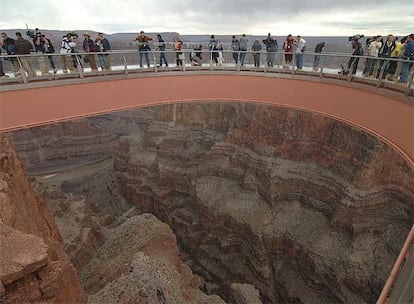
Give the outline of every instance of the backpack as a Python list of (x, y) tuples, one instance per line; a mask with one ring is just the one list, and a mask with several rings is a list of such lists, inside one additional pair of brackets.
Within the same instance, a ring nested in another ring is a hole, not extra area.
[(48, 45), (46, 53), (54, 53), (55, 51), (55, 50), (51, 42), (50, 41), (49, 39), (49, 45)]
[(306, 48), (306, 46), (304, 45), (301, 50), (302, 53), (305, 52)]
[(15, 54), (15, 47), (14, 43), (11, 43), (7, 45), (7, 50), (6, 50), (8, 55), (12, 55)]

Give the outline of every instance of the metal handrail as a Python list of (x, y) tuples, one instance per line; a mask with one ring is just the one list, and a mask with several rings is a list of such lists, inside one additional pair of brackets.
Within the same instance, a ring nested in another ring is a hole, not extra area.
[[(72, 56), (76, 62), (77, 73), (71, 75), (83, 78), (89, 76), (88, 72), (83, 69), (85, 65), (80, 58), (85, 55), (92, 56), (98, 56), (107, 55), (111, 58), (116, 58), (118, 63), (111, 66), (115, 69), (108, 71), (102, 71), (104, 75), (115, 73), (122, 70), (127, 75), (129, 71), (136, 70), (142, 72), (148, 70), (156, 72), (166, 69), (158, 69), (157, 62), (157, 57), (162, 53), (171, 56), (178, 53), (172, 49), (168, 49), (164, 51), (154, 50), (143, 51), (150, 55), (150, 69), (147, 67), (136, 68), (139, 56), (142, 51), (136, 50), (113, 50), (106, 52), (78, 52), (65, 54), (55, 53), (34, 53), (23, 55), (1, 55), (0, 59), (5, 59), (16, 58), (20, 62), (19, 58), (30, 57), (35, 60), (41, 57), (60, 58), (63, 56)], [(274, 66), (268, 66), (266, 61), (263, 63), (265, 56), (261, 56), (262, 60), (259, 68), (250, 66), (249, 62), (253, 53), (258, 53), (250, 50), (244, 52), (246, 61), (244, 66), (240, 66), (240, 61), (236, 64), (232, 59), (231, 54), (237, 53), (239, 60), (241, 51), (225, 50), (218, 50), (202, 49), (203, 57), (202, 65), (197, 69), (222, 70), (251, 71), (269, 73), (280, 72), (294, 75), (300, 73), (295, 67), (296, 53), (292, 53), (292, 60), (286, 69), (285, 62), (285, 57), (286, 53), (283, 51), (271, 52), (277, 59)], [(320, 53), (306, 52), (302, 55), (307, 59), (317, 56), (321, 58), (318, 66), (319, 72), (311, 71), (306, 69), (311, 68), (312, 64), (306, 59), (304, 63), (304, 70), (301, 69), (300, 74), (306, 73), (324, 78), (334, 74), (344, 76), (338, 78), (353, 82), (356, 79), (365, 79), (359, 75), (355, 75), (351, 73), (355, 63), (355, 59), (351, 64), (350, 69), (340, 70), (339, 66), (341, 61), (346, 66), (345, 59), (354, 58), (365, 59), (374, 59), (370, 56), (358, 56), (340, 53), (334, 53), (326, 52)], [(376, 80), (367, 80), (367, 83), (376, 85), (378, 87), (386, 86), (383, 77), (387, 67), (392, 62), (399, 66), (407, 63), (411, 65), (414, 61), (395, 58), (389, 58), (375, 57), (376, 65), (381, 61), (385, 61), (379, 72), (380, 77)], [(192, 64), (189, 60), (190, 54), (196, 50), (190, 49), (182, 49), (179, 51), (185, 55), (182, 66), (170, 65), (168, 69), (172, 69), (186, 71), (187, 67)], [(412, 74), (409, 73), (407, 81), (402, 83), (402, 87), (395, 87), (399, 91), (404, 91), (405, 95), (413, 95), (413, 85)], [(213, 53), (220, 52), (231, 62), (226, 62), (221, 66), (215, 66), (213, 60)], [(21, 68), (21, 78), (11, 78), (8, 82), (17, 80), (22, 83), (28, 83), (33, 79), (27, 79), (22, 66)], [(264, 55), (270, 53), (263, 49), (259, 54)], [(53, 78), (49, 76), (48, 80), (60, 78), (56, 74)], [(137, 56), (133, 63), (131, 61), (131, 56)], [(89, 75), (96, 75), (98, 73), (94, 72)], [(130, 61), (128, 65), (128, 57)], [(336, 63), (336, 67), (332, 66)]]
[(377, 304), (386, 304), (389, 296), (392, 291), (392, 288), (397, 277), (402, 267), (404, 262), (407, 258), (409, 249), (412, 244), (414, 240), (414, 227), (413, 225), (409, 233), (400, 253), (392, 269), (389, 277), (386, 282), (382, 291), (377, 301)]

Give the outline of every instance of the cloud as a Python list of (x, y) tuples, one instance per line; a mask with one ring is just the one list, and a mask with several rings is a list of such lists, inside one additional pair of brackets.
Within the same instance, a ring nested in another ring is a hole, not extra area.
[(121, 0), (37, 0), (36, 2), (25, 0), (14, 1), (0, 0), (1, 7), (7, 7), (0, 20), (0, 28), (22, 28), (27, 21), (31, 27), (54, 29), (87, 29), (108, 32), (137, 32), (142, 29), (149, 32), (164, 31), (176, 31), (184, 34), (203, 34), (212, 33), (221, 34), (240, 33), (261, 34), (270, 31), (275, 34), (300, 33), (307, 35), (349, 35), (359, 30), (376, 31), (407, 32), (414, 21), (406, 12), (412, 10), (412, 2), (408, 0), (346, 0), (326, 0), (322, 1), (314, 0), (208, 0), (204, 1), (182, 0)]

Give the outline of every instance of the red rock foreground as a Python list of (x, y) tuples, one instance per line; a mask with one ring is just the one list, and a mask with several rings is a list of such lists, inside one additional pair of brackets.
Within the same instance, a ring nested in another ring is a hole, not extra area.
[(63, 250), (63, 243), (53, 218), (46, 206), (33, 192), (22, 167), (10, 145), (8, 138), (0, 135), (0, 245), (0, 299), (2, 303), (31, 303), (35, 302), (54, 303), (87, 303), (87, 297), (85, 293), (80, 287), (76, 270), (66, 256)]

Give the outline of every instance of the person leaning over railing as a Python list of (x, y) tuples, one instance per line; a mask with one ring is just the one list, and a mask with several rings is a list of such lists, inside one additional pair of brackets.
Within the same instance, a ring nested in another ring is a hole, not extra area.
[(145, 56), (148, 68), (150, 67), (149, 56), (148, 52), (150, 51), (149, 41), (151, 41), (154, 39), (145, 35), (144, 31), (141, 31), (139, 36), (138, 36), (133, 40), (136, 40), (138, 44), (139, 54), (139, 64), (142, 69), (143, 65), (142, 60), (143, 56)]
[[(20, 32), (16, 32), (15, 49), (15, 54), (18, 55), (30, 55), (33, 48), (32, 44), (27, 40), (23, 38), (22, 39), (22, 34)], [(23, 68), (27, 73), (29, 78), (32, 78), (36, 76), (36, 73), (32, 63), (32, 58), (28, 56), (21, 56), (20, 59)]]
[[(319, 69), (320, 62), (321, 56), (322, 55), (315, 55), (314, 60), (313, 71), (317, 72)], [(321, 42), (317, 44), (314, 51), (317, 54), (318, 54), (322, 53), (323, 49), (325, 46), (325, 42)]]
[[(407, 60), (414, 61), (414, 34), (411, 34), (407, 36), (407, 38), (406, 42), (404, 46), (404, 51), (402, 59)], [(407, 82), (410, 69), (411, 69), (414, 63), (407, 62), (403, 62), (402, 65), (401, 72), (401, 76), (399, 82), (403, 84)]]
[[(1, 47), (5, 50), (8, 55), (14, 55), (15, 53), (15, 40), (12, 38), (8, 37), (7, 33), (3, 32), (2, 31), (1, 36), (3, 40), (1, 44)], [(14, 72), (17, 75), (19, 72), (19, 68), (20, 70), (19, 64), (17, 58), (13, 57), (9, 58), (6, 58), (6, 60), (9, 60), (12, 65)]]

